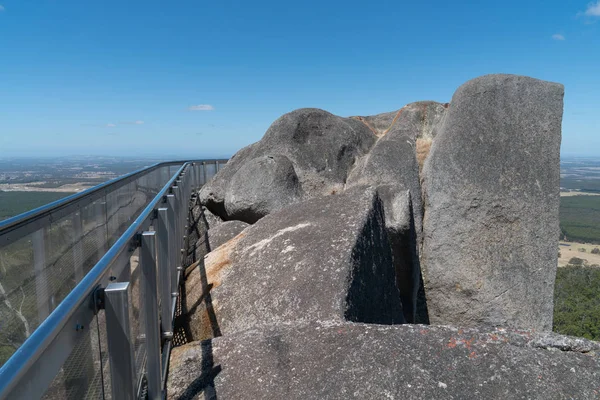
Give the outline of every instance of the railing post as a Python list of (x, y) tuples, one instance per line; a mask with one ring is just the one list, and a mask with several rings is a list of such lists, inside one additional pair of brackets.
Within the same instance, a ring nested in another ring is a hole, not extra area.
[(158, 235), (158, 268), (160, 279), (160, 300), (161, 298), (160, 310), (162, 325), (162, 333), (165, 338), (170, 334), (172, 335), (172, 322), (171, 307), (172, 301), (171, 296), (172, 292), (171, 287), (171, 277), (172, 279), (171, 266), (169, 260), (170, 251), (169, 244), (169, 210), (165, 206), (157, 209), (157, 221), (156, 228)]
[(203, 185), (207, 183), (208, 179), (207, 178), (207, 165), (205, 161), (202, 162), (203, 176)]
[(189, 169), (190, 167), (191, 177), (190, 175), (191, 185), (193, 190), (196, 189), (196, 172), (195, 163), (191, 163)]
[(142, 308), (144, 314), (147, 356), (146, 373), (148, 388), (148, 399), (153, 400), (158, 400), (162, 399), (161, 339), (160, 335), (159, 316), (157, 302), (157, 258), (156, 235), (156, 231), (147, 231), (142, 233), (141, 240), (140, 261), (142, 273), (142, 280), (141, 284), (142, 290)]
[(177, 300), (173, 297), (177, 296), (177, 277), (178, 271), (176, 262), (177, 258), (176, 249), (177, 249), (176, 238), (176, 200), (174, 194), (168, 194), (166, 198), (168, 206), (169, 238), (169, 271), (171, 275), (171, 293), (174, 302)]
[(130, 286), (128, 282), (110, 283), (104, 291), (105, 299), (105, 309), (108, 349), (110, 365), (111, 377), (112, 399), (118, 399), (131, 400), (135, 399), (136, 379), (134, 353), (130, 322), (129, 302), (130, 294)]
[(177, 205), (175, 209), (176, 217), (176, 230), (175, 237), (176, 249), (175, 247), (176, 262), (175, 267), (178, 268), (181, 266), (181, 255), (182, 233), (183, 229), (181, 217), (182, 210), (183, 206), (182, 201), (182, 189), (180, 180), (175, 180), (175, 186), (173, 186), (173, 193), (175, 196), (175, 202)]

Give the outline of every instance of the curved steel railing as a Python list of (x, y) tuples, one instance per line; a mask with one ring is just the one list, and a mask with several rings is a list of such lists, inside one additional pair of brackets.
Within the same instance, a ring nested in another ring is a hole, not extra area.
[(0, 325), (0, 332), (7, 340), (24, 341), (0, 370), (0, 398), (105, 398), (134, 398), (145, 381), (150, 398), (160, 398), (164, 382), (163, 348), (172, 335), (173, 304), (178, 285), (190, 195), (210, 178), (226, 160), (204, 161), (159, 163), (0, 223), (0, 294), (3, 305), (0, 316), (11, 323)]

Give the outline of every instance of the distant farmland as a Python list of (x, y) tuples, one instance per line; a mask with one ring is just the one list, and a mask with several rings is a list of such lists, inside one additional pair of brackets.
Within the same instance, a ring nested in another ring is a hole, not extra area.
[(593, 243), (600, 243), (600, 196), (583, 196), (561, 197), (560, 202), (560, 222), (562, 234), (570, 241)]
[(0, 221), (36, 208), (57, 200), (72, 194), (73, 193), (45, 192), (17, 192), (19, 191), (9, 192), (0, 191)]

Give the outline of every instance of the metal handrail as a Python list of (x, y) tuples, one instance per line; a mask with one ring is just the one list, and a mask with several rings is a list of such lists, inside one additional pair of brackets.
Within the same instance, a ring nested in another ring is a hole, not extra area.
[[(107, 286), (111, 280), (109, 275), (118, 276), (122, 272), (114, 268), (124, 268), (123, 257), (127, 257), (132, 245), (139, 233), (149, 228), (159, 205), (167, 200), (167, 195), (182, 174), (194, 162), (181, 162), (182, 165), (144, 209), (141, 213), (88, 273), (40, 325), (0, 369), (0, 399), (9, 398), (38, 398), (50, 384), (68, 357), (77, 342), (79, 330), (89, 326), (97, 312), (94, 296), (98, 288)], [(179, 162), (157, 163), (151, 166), (131, 173), (103, 184), (0, 223), (0, 233), (22, 231), (30, 222), (39, 225), (39, 221), (52, 217), (58, 212), (66, 215), (73, 211), (73, 207), (82, 207), (81, 202), (90, 203), (103, 195), (108, 188), (115, 189), (115, 185), (122, 186), (158, 167), (179, 164)], [(181, 204), (185, 206), (187, 214), (187, 202), (183, 204), (184, 198), (180, 198)], [(218, 165), (219, 161), (227, 160), (210, 160)]]
[[(20, 238), (38, 229), (44, 224), (60, 218), (69, 214), (76, 208), (82, 207), (93, 202), (104, 195), (107, 189), (115, 190), (129, 183), (139, 177), (161, 167), (175, 165), (182, 165), (189, 161), (173, 161), (156, 163), (108, 181), (78, 193), (60, 199), (48, 204), (0, 222), (0, 246), (8, 244), (4, 242), (14, 242)], [(192, 160), (191, 162), (201, 162), (204, 160)], [(20, 232), (16, 235), (11, 235), (11, 232)], [(228, 160), (215, 160), (219, 162), (225, 162)]]

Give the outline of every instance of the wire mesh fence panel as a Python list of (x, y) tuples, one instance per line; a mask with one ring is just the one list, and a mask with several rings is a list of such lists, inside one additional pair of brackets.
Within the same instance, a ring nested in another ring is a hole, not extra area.
[(93, 318), (91, 325), (79, 328), (80, 335), (65, 363), (55, 377), (43, 396), (42, 399), (46, 400), (65, 399), (69, 400), (82, 399), (102, 399), (104, 396), (104, 388), (102, 384), (102, 368), (100, 348), (97, 332), (98, 332), (98, 322)]
[[(76, 270), (75, 251), (80, 259), (79, 248), (75, 246), (79, 238), (75, 238), (74, 219), (72, 215), (66, 217), (54, 222), (45, 229), (45, 236), (44, 241), (45, 249), (45, 264), (42, 271), (38, 271), (38, 278), (42, 276), (40, 284), (48, 286), (44, 291), (47, 297), (49, 312), (53, 311), (58, 305), (70, 292), (78, 282), (76, 275), (76, 271), (79, 276), (79, 271)], [(74, 213), (76, 218), (78, 213)]]
[(129, 219), (126, 210), (130, 203), (133, 199), (130, 196), (130, 191), (128, 185), (125, 185), (107, 194), (107, 221), (108, 243), (110, 248), (126, 229), (128, 225), (127, 223)]
[(180, 169), (181, 165), (172, 165), (168, 167), (169, 169), (169, 175), (172, 176)]
[(88, 273), (91, 269), (100, 259), (104, 254), (108, 248), (108, 243), (106, 219), (106, 196), (82, 208), (80, 212), (81, 218), (81, 228), (82, 234), (80, 238), (82, 249), (82, 263), (81, 268), (84, 275)]
[(102, 375), (97, 375), (94, 382), (94, 385), (103, 385), (104, 393), (104, 399), (108, 400), (113, 398), (111, 384), (111, 368), (109, 360), (108, 345), (107, 341), (106, 316), (104, 311), (100, 311), (97, 316), (97, 324), (98, 330), (96, 333), (96, 337), (99, 344), (98, 362), (101, 362), (102, 371)]
[(33, 251), (31, 234), (13, 243), (0, 248), (0, 365), (4, 364), (39, 324), (36, 298), (35, 275), (33, 260)]
[[(71, 203), (57, 211), (53, 210), (22, 231), (13, 230), (0, 249), (0, 367), (12, 355), (41, 323), (92, 269), (154, 199), (164, 186), (183, 165), (162, 165), (132, 179), (102, 188), (80, 203)], [(69, 347), (73, 350), (42, 398), (49, 399), (111, 398), (110, 376), (105, 311), (100, 311), (89, 327), (83, 327)], [(130, 322), (134, 350), (136, 378), (141, 383), (147, 356), (146, 334), (139, 248), (120, 246), (126, 253), (119, 254), (119, 261), (101, 272), (106, 280), (110, 273), (115, 273), (117, 282), (131, 282), (130, 307)], [(183, 183), (179, 185), (177, 200), (185, 207), (186, 201), (178, 199), (187, 198), (194, 184), (202, 185), (204, 178), (210, 179), (218, 170), (214, 162), (200, 163), (188, 168)], [(184, 217), (177, 220), (180, 228), (175, 234), (178, 241), (183, 233)], [(52, 367), (49, 378), (56, 372)], [(142, 225), (147, 229), (148, 219)]]
[(205, 167), (206, 171), (206, 176), (207, 182), (209, 181), (216, 175), (217, 171), (217, 167), (216, 163), (211, 163), (206, 163)]

